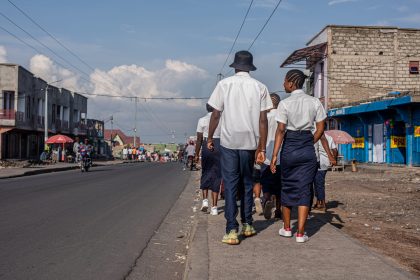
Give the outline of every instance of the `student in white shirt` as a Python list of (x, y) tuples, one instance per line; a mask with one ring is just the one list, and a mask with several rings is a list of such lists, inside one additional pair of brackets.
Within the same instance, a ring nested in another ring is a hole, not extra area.
[(186, 148), (187, 160), (186, 164), (187, 168), (189, 167), (191, 171), (194, 169), (194, 162), (195, 148), (194, 141), (192, 140), (190, 140), (187, 147)]
[[(277, 108), (280, 101), (279, 95), (273, 93), (269, 95), (273, 104), (273, 109), (270, 110), (267, 115), (268, 123), (268, 130), (266, 150), (266, 159), (261, 169), (261, 177), (260, 182), (262, 186), (263, 196), (263, 214), (266, 219), (270, 219), (272, 215), (272, 210), (275, 206), (275, 218), (281, 218), (281, 204), (280, 200), (281, 194), (281, 176), (280, 172), (272, 173), (270, 169), (270, 163), (274, 146), (275, 136), (277, 128), (277, 122), (275, 118), (277, 114)], [(280, 167), (280, 159), (278, 158), (276, 165), (278, 170)], [(275, 196), (275, 204), (272, 198), (272, 196)]]
[[(319, 144), (319, 140), (317, 143), (319, 158), (319, 167), (315, 176), (313, 184), (314, 190), (314, 194), (317, 200), (314, 206), (314, 210), (319, 210), (324, 212), (326, 211), (325, 194), (325, 179), (328, 168), (329, 167), (336, 164), (335, 160), (338, 154), (337, 147), (332, 137), (326, 134), (324, 134), (328, 144), (327, 151), (323, 146)], [(333, 159), (330, 159), (330, 155), (332, 152)]]
[(211, 215), (218, 215), (217, 201), (220, 190), (221, 181), (220, 156), (220, 124), (213, 135), (213, 141), (215, 148), (213, 152), (207, 149), (207, 142), (210, 119), (213, 109), (210, 105), (206, 104), (206, 108), (209, 114), (199, 119), (197, 126), (197, 140), (195, 152), (195, 161), (197, 164), (199, 160), (200, 150), (202, 150), (201, 161), (201, 171), (202, 171), (200, 183), (200, 188), (202, 191), (202, 195), (203, 199), (202, 204), (201, 211), (207, 212), (209, 206), (208, 197), (209, 188), (212, 192), (212, 206), (210, 212)]
[(214, 108), (211, 118), (209, 128), (208, 146), (209, 150), (214, 150), (214, 133), (221, 120), (221, 130), (220, 143), (222, 175), (225, 192), (225, 203), (226, 233), (221, 242), (228, 244), (239, 244), (238, 231), (239, 225), (236, 219), (238, 211), (236, 201), (240, 181), (244, 186), (243, 194), (241, 198), (241, 206), (242, 236), (249, 237), (257, 233), (252, 225), (253, 185), (252, 174), (254, 162), (259, 164), (264, 163), (267, 132), (267, 110), (272, 109), (272, 105), (267, 86), (249, 76), (249, 71), (255, 71), (252, 54), (247, 51), (240, 51), (235, 54), (234, 62), (229, 66), (235, 68), (235, 75), (222, 80), (218, 83), (209, 100), (208, 104)]
[[(324, 108), (318, 99), (308, 95), (302, 90), (306, 77), (302, 71), (298, 70), (290, 70), (286, 75), (284, 83), (284, 88), (287, 93), (291, 93), (290, 97), (280, 102), (277, 113), (276, 119), (278, 122), (272, 160), (271, 161), (271, 169), (273, 173), (278, 172), (276, 167), (277, 163), (277, 155), (281, 146), (280, 163), (280, 168), (282, 183), (281, 197), (282, 211), (284, 225), (279, 231), (280, 236), (291, 237), (292, 233), (290, 223), (291, 209), (293, 206), (298, 207), (298, 229), (296, 235), (296, 242), (301, 243), (308, 241), (308, 237), (305, 233), (305, 225), (311, 203), (311, 189), (313, 181), (317, 171), (317, 158), (315, 152), (314, 144), (320, 139), (324, 131), (326, 115)], [(311, 131), (315, 121), (316, 130), (314, 135)]]

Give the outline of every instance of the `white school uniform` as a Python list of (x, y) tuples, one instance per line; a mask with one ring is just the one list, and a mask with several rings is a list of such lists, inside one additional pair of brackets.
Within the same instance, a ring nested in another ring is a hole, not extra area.
[(232, 76), (222, 80), (218, 83), (209, 100), (208, 104), (217, 110), (224, 113), (221, 116), (221, 133), (220, 137), (222, 146), (229, 149), (254, 150), (258, 147), (259, 127), (259, 119), (261, 111), (265, 111), (272, 108), (272, 104), (267, 87), (260, 82), (254, 79), (246, 72), (239, 72)]
[[(277, 110), (278, 109), (272, 109), (267, 113), (268, 125), (267, 141), (266, 152), (266, 159), (264, 163), (264, 164), (269, 165), (270, 165), (273, 154), (274, 145), (276, 132), (278, 124), (276, 120)], [(278, 154), (276, 166), (280, 164), (280, 158)]]
[[(210, 119), (212, 114), (210, 111), (207, 115), (199, 119), (197, 126), (196, 132), (198, 133), (202, 133), (204, 138), (207, 138), (208, 136)], [(220, 138), (220, 121), (219, 124), (216, 129), (214, 133), (213, 138)]]
[(315, 129), (314, 122), (319, 122), (327, 118), (324, 108), (319, 100), (320, 99), (307, 95), (303, 90), (299, 89), (292, 92), (291, 96), (286, 99), (281, 101), (278, 106), (276, 120), (281, 123), (286, 124), (286, 129), (296, 131), (303, 130), (307, 130), (311, 131)]
[[(319, 157), (318, 159), (320, 163), (320, 167), (319, 170), (328, 170), (328, 167), (331, 166), (327, 153), (324, 148), (320, 140), (316, 143), (319, 145), (317, 145)], [(337, 147), (332, 137), (326, 134), (325, 133), (326, 140), (327, 138), (329, 148), (330, 150), (337, 149)]]

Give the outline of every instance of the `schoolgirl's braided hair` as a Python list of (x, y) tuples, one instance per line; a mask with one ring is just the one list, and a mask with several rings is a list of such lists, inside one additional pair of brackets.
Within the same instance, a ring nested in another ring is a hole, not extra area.
[(288, 71), (285, 78), (288, 82), (292, 82), (298, 89), (302, 89), (303, 86), (306, 78), (306, 76), (302, 71), (295, 69)]

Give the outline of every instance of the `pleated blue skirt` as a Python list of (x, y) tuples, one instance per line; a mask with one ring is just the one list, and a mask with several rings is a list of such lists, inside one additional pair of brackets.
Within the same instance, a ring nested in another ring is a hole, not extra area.
[(208, 141), (204, 140), (202, 146), (202, 155), (201, 162), (202, 172), (201, 176), (200, 189), (209, 189), (214, 192), (220, 192), (220, 186), (222, 178), (221, 176), (220, 155), (220, 139), (216, 138), (213, 140), (214, 146), (214, 151), (209, 151), (207, 147), (207, 142)]
[(317, 160), (314, 147), (313, 134), (309, 131), (294, 131), (288, 130), (285, 135), (280, 156), (280, 167), (282, 179), (281, 202), (283, 206), (310, 206), (311, 196), (311, 188), (317, 169)]

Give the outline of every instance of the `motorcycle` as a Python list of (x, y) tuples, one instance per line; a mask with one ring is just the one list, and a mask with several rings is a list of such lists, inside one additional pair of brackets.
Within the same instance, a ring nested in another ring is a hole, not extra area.
[(90, 167), (92, 166), (92, 162), (90, 157), (88, 153), (85, 149), (81, 149), (80, 154), (80, 164), (81, 172), (88, 172)]

